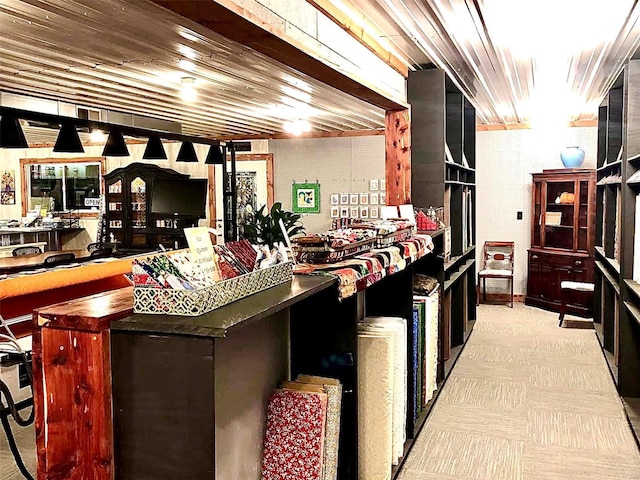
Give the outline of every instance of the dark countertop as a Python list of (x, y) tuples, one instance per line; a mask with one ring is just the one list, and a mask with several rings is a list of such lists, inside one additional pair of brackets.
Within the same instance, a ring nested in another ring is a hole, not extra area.
[(153, 334), (167, 334), (205, 337), (224, 338), (231, 330), (243, 327), (280, 311), (314, 294), (337, 284), (337, 280), (326, 276), (302, 275), (294, 275), (293, 280), (283, 284), (255, 294), (199, 316), (156, 315), (152, 314), (134, 314), (126, 318), (111, 322), (111, 332), (139, 332)]
[(7, 227), (0, 227), (0, 234), (13, 234), (32, 233), (51, 232), (55, 231), (66, 232), (74, 232), (84, 230), (86, 229), (83, 227), (46, 227), (43, 226), (39, 227), (15, 227), (11, 228)]

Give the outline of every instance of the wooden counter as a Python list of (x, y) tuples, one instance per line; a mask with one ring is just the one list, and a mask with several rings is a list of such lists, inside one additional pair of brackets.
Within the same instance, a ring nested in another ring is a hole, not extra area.
[(37, 448), (37, 478), (48, 480), (62, 480), (111, 479), (113, 474), (113, 439), (111, 393), (110, 341), (109, 326), (111, 321), (131, 314), (133, 310), (133, 293), (130, 287), (57, 304), (34, 312), (33, 360), (36, 444)]
[(44, 260), (52, 255), (68, 253), (72, 253), (76, 256), (74, 262), (81, 262), (91, 259), (90, 252), (85, 249), (78, 249), (74, 250), (60, 250), (48, 251), (38, 254), (33, 254), (0, 258), (0, 275), (7, 274), (17, 273), (39, 267), (48, 268), (44, 266)]

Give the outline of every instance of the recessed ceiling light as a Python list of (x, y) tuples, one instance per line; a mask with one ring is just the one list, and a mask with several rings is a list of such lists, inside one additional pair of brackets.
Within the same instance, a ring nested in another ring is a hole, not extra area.
[(182, 77), (181, 82), (181, 87), (180, 94), (182, 99), (187, 102), (194, 102), (197, 98), (197, 93), (194, 87), (195, 83), (195, 77)]
[(182, 58), (179, 62), (179, 67), (182, 69), (187, 71), (191, 71), (195, 69), (195, 64), (189, 60), (183, 59)]

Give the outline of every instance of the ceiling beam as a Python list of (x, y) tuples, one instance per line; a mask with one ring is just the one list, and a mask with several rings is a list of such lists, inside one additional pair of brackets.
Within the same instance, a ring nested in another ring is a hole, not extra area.
[(284, 32), (279, 36), (261, 27), (248, 19), (256, 16), (236, 5), (236, 12), (212, 0), (150, 0), (150, 1), (223, 36), (253, 49), (330, 86), (385, 110), (398, 110), (407, 108), (406, 104), (389, 98), (368, 86), (335, 69), (305, 52), (297, 46), (283, 39)]
[(269, 134), (227, 136), (217, 137), (219, 141), (255, 140), (264, 139), (272, 140), (283, 139), (319, 138), (335, 138), (367, 136), (385, 135), (385, 129), (373, 129), (371, 130), (352, 130), (344, 131), (322, 132), (310, 132), (297, 135), (287, 133)]
[[(355, 39), (395, 70), (406, 78), (408, 75), (408, 68), (407, 64), (385, 47), (374, 37), (345, 12), (336, 7), (330, 0), (308, 0), (306, 1), (332, 20)], [(360, 19), (365, 22), (364, 16)]]

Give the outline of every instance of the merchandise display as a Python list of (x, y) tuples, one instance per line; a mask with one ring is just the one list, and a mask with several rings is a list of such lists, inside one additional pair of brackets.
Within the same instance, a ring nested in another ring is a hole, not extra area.
[(342, 389), (340, 382), (332, 378), (304, 375), (299, 375), (295, 381), (282, 382), (281, 386), (271, 395), (267, 411), (267, 426), (265, 434), (262, 467), (262, 479), (300, 479), (337, 480), (337, 475)]
[(323, 274), (336, 277), (339, 281), (339, 298), (344, 299), (392, 274), (405, 269), (408, 265), (431, 252), (434, 247), (432, 239), (429, 235), (417, 235), (406, 240), (384, 248), (374, 249), (343, 261), (331, 264), (298, 264), (295, 268), (295, 274)]

